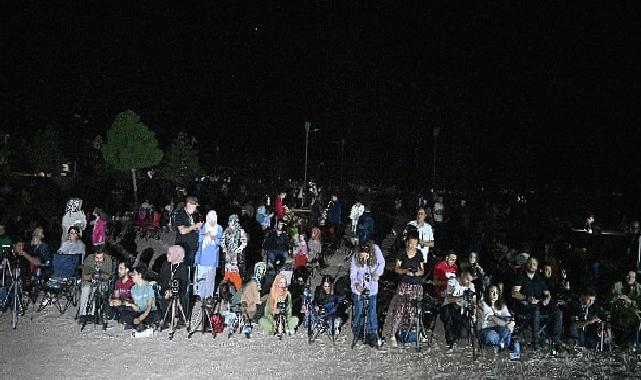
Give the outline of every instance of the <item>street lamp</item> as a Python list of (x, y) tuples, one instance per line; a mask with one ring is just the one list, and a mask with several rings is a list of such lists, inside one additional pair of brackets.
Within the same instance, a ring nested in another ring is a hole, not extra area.
[(317, 128), (312, 130), (310, 130), (311, 124), (311, 122), (307, 121), (305, 121), (305, 129), (306, 133), (305, 144), (305, 164), (304, 171), (303, 194), (303, 198), (301, 207), (305, 207), (304, 206), (306, 199), (307, 178), (308, 160), (308, 153), (309, 137), (309, 133), (312, 132), (317, 132), (318, 130)]

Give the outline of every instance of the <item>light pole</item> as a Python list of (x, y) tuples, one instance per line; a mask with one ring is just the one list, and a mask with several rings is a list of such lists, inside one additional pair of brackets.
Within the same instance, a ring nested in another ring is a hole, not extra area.
[[(307, 180), (308, 158), (308, 153), (309, 137), (311, 122), (305, 120), (305, 130), (306, 134), (305, 143), (305, 161), (304, 172), (303, 193), (303, 197), (302, 206), (303, 208), (306, 201), (307, 189)], [(318, 131), (318, 129), (311, 130), (312, 133)]]

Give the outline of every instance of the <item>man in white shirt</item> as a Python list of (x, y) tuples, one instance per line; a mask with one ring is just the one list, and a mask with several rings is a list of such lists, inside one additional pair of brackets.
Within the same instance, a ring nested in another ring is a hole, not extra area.
[(475, 303), (475, 288), (473, 282), (473, 277), (469, 272), (464, 270), (458, 278), (454, 276), (449, 277), (445, 294), (444, 302), (440, 312), (441, 319), (444, 325), (446, 340), (450, 350), (452, 349), (454, 344), (459, 338), (463, 330), (467, 330), (467, 322), (464, 317), (464, 310), (469, 306), (473, 308)]
[(419, 240), (417, 248), (419, 248), (423, 254), (423, 258), (424, 264), (428, 262), (429, 249), (434, 246), (434, 238), (432, 229), (431, 225), (426, 222), (426, 217), (427, 213), (425, 207), (419, 207), (417, 211), (417, 219), (412, 221), (408, 223), (408, 228), (415, 228), (418, 232), (419, 236)]

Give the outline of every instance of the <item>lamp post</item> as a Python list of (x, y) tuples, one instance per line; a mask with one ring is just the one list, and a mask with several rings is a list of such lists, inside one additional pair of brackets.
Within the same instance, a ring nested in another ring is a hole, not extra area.
[(314, 129), (310, 131), (311, 122), (305, 120), (305, 130), (306, 134), (305, 141), (305, 161), (304, 172), (303, 193), (303, 197), (302, 206), (303, 208), (306, 200), (307, 190), (307, 180), (308, 158), (309, 135), (309, 133), (318, 131), (318, 129)]

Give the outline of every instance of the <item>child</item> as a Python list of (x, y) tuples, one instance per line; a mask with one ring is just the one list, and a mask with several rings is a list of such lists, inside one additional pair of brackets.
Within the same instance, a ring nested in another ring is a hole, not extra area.
[(308, 251), (307, 244), (305, 240), (305, 234), (298, 234), (298, 244), (294, 250), (293, 254), (294, 258), (294, 269), (302, 267), (306, 267), (308, 260)]
[(321, 233), (320, 229), (315, 227), (312, 231), (311, 239), (307, 245), (308, 251), (308, 261), (312, 263), (317, 263), (320, 257), (322, 247), (321, 238)]

